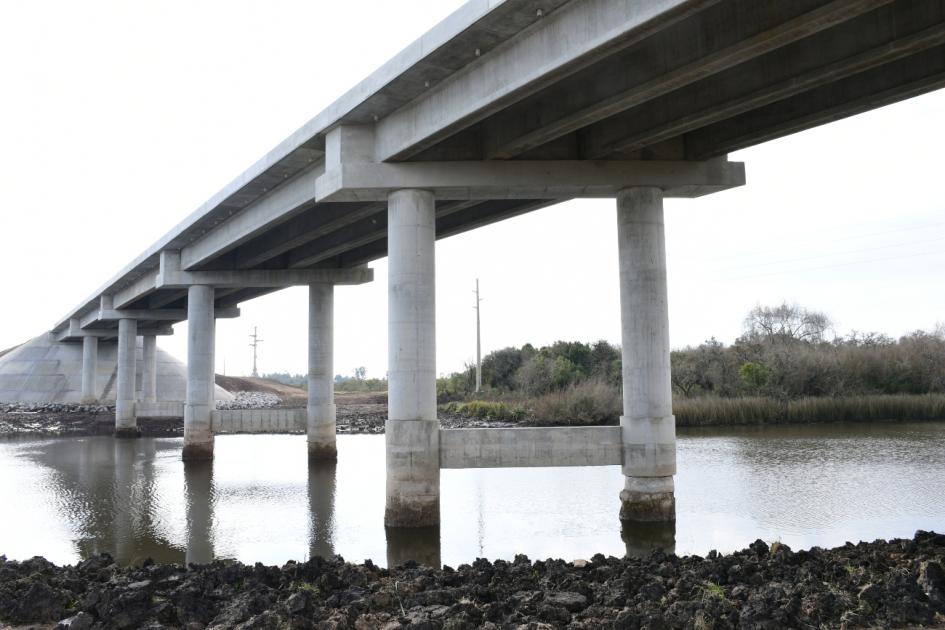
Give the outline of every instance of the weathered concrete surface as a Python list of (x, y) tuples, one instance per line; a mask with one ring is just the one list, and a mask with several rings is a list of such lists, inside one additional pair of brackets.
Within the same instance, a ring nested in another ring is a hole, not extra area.
[(211, 459), (213, 455), (213, 434), (211, 428), (211, 416), (214, 406), (215, 371), (214, 366), (215, 336), (214, 291), (212, 287), (197, 285), (188, 289), (188, 351), (186, 399), (184, 410), (184, 443), (182, 454), (183, 460), (192, 460)]
[(672, 401), (667, 280), (662, 191), (658, 188), (627, 188), (617, 196), (618, 251), (620, 266), (620, 282), (622, 346), (623, 414), (620, 419), (623, 450), (623, 471), (627, 483), (621, 494), (621, 518), (625, 520), (652, 521), (674, 519), (673, 477), (676, 471), (675, 419), (672, 415)]
[(131, 437), (139, 435), (135, 419), (136, 361), (136, 344), (137, 328), (135, 320), (121, 319), (119, 323), (118, 346), (117, 354), (116, 403), (115, 422), (116, 436), (123, 437)]
[(449, 429), (440, 431), (440, 468), (540, 467), (545, 466), (588, 466), (621, 465), (621, 427), (549, 427), (537, 428)]
[(385, 524), (390, 527), (419, 527), (439, 525), (439, 444), (436, 402), (435, 343), (435, 204), (433, 194), (427, 191), (403, 190), (390, 194), (388, 215), (389, 267), (389, 341), (389, 415), (386, 427), (387, 482)]
[(142, 338), (142, 380), (140, 389), (139, 402), (148, 403), (153, 403), (157, 402), (157, 339), (156, 335), (144, 335)]
[(307, 439), (309, 460), (337, 460), (336, 431), (336, 409), (334, 399), (333, 344), (334, 324), (334, 287), (329, 283), (309, 285), (308, 363)]

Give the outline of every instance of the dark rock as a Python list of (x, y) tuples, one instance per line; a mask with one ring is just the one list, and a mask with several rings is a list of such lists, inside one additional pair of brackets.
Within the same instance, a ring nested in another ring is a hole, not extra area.
[(55, 630), (87, 630), (93, 626), (95, 619), (87, 613), (81, 612), (76, 615), (63, 620), (58, 623)]

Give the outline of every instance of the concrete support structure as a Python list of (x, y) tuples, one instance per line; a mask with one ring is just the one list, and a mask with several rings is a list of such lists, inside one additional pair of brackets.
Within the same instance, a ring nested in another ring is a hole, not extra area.
[(188, 289), (188, 354), (186, 400), (184, 408), (184, 444), (182, 454), (183, 460), (212, 460), (214, 442), (211, 423), (214, 406), (214, 387), (215, 381), (214, 358), (215, 334), (214, 299), (214, 287), (195, 284)]
[(96, 402), (98, 397), (97, 380), (98, 350), (98, 337), (92, 336), (87, 336), (82, 339), (83, 344), (82, 365), (82, 383), (81, 402), (86, 404)]
[(333, 375), (333, 285), (329, 283), (317, 283), (309, 286), (308, 388), (307, 421), (307, 435), (309, 459), (314, 461), (337, 460), (336, 436), (336, 410), (334, 402)]
[(147, 403), (153, 403), (157, 402), (157, 357), (156, 336), (151, 334), (142, 336), (142, 374), (141, 401)]
[(393, 192), (388, 200), (389, 296), (389, 411), (386, 426), (386, 498), (385, 525), (389, 527), (419, 527), (439, 525), (439, 430), (436, 411), (435, 357), (435, 196), (429, 191), (408, 189)]
[(674, 477), (676, 470), (675, 422), (672, 410), (667, 282), (662, 190), (654, 187), (627, 188), (618, 193), (617, 202), (622, 338), (623, 415), (621, 419), (625, 488), (620, 494), (621, 504), (620, 519), (626, 521), (670, 521), (675, 519)]
[(137, 320), (129, 319), (120, 319), (118, 333), (117, 383), (116, 392), (116, 437), (136, 437), (140, 435), (137, 425), (135, 411), (136, 346), (137, 328)]

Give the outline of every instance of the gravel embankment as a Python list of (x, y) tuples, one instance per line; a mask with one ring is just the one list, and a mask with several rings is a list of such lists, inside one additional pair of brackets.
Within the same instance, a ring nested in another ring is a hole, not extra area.
[(219, 561), (207, 566), (146, 565), (138, 568), (118, 568), (107, 555), (93, 557), (74, 566), (57, 567), (39, 557), (19, 563), (0, 557), (0, 620), (11, 624), (60, 623), (60, 628), (354, 628), (415, 628), (456, 630), (478, 628), (658, 629), (669, 628), (751, 629), (940, 626), (945, 622), (945, 536), (919, 531), (912, 540), (851, 544), (834, 549), (792, 552), (787, 546), (756, 541), (748, 549), (728, 555), (678, 557), (657, 551), (645, 559), (593, 557), (590, 561), (531, 561), (520, 555), (513, 562), (478, 560), (471, 565), (436, 570), (411, 564), (389, 571), (368, 562), (362, 565), (347, 564), (339, 557), (273, 567)]

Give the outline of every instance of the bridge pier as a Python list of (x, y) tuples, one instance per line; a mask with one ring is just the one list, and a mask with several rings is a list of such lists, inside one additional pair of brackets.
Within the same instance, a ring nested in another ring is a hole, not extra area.
[(672, 412), (672, 403), (665, 242), (663, 215), (663, 191), (656, 187), (635, 187), (621, 190), (617, 197), (617, 210), (622, 336), (623, 415), (620, 419), (625, 487), (620, 494), (621, 504), (620, 517), (621, 521), (654, 522), (675, 520), (674, 477), (676, 470), (675, 420)]
[(388, 198), (389, 307), (389, 411), (386, 426), (386, 494), (385, 525), (389, 527), (425, 527), (439, 524), (439, 492), (440, 488), (439, 429), (436, 411), (435, 350), (435, 202), (433, 192), (407, 189), (391, 192)]
[(98, 337), (89, 335), (82, 338), (83, 345), (82, 364), (82, 383), (81, 402), (84, 404), (96, 403), (97, 397)]
[(333, 283), (313, 283), (309, 287), (308, 391), (307, 418), (307, 436), (309, 459), (313, 461), (332, 461), (337, 459), (336, 434), (336, 408), (334, 402), (333, 377)]
[(188, 328), (188, 351), (186, 397), (184, 409), (184, 443), (181, 458), (186, 461), (213, 459), (214, 441), (211, 424), (214, 401), (215, 371), (214, 366), (215, 328), (214, 301), (214, 287), (205, 285), (193, 285), (188, 288), (187, 314)]
[(135, 410), (136, 350), (137, 328), (137, 320), (122, 318), (119, 322), (118, 331), (116, 401), (116, 418), (115, 433), (117, 437), (138, 437), (140, 433), (137, 426)]
[(141, 401), (147, 403), (154, 403), (157, 399), (156, 393), (157, 385), (157, 360), (156, 335), (142, 335), (143, 358), (142, 363), (142, 378)]

